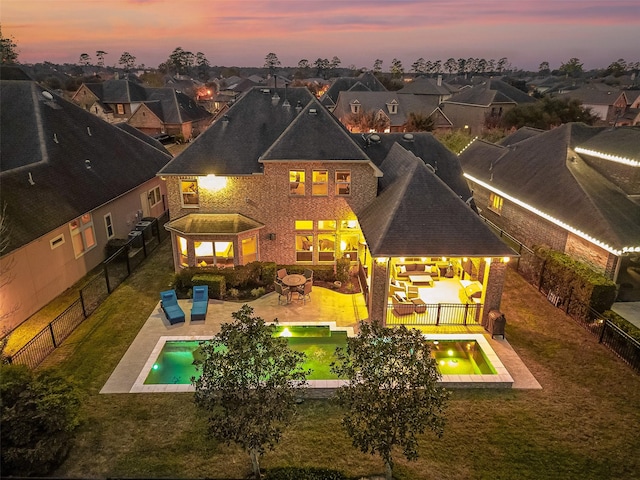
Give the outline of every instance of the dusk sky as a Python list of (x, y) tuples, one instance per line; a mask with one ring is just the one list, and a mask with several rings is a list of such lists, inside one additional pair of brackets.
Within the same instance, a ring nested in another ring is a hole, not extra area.
[(212, 65), (262, 67), (266, 54), (275, 52), (283, 66), (297, 66), (298, 60), (339, 57), (343, 66), (372, 67), (376, 58), (383, 59), (383, 70), (388, 70), (393, 58), (401, 60), (407, 72), (416, 59), (442, 60), (474, 57), (497, 60), (505, 56), (514, 68), (537, 70), (541, 62), (548, 61), (553, 70), (574, 56), (579, 58), (585, 69), (604, 68), (619, 58), (635, 62), (640, 60), (640, 0), (510, 0), (173, 0), (1, 0), (0, 21), (3, 36), (12, 38), (18, 46), (20, 63), (77, 63), (82, 53), (88, 53), (95, 64), (97, 50), (106, 51), (105, 64), (115, 66), (125, 50), (136, 57), (136, 63), (154, 67), (165, 61), (177, 46), (194, 53), (203, 52)]

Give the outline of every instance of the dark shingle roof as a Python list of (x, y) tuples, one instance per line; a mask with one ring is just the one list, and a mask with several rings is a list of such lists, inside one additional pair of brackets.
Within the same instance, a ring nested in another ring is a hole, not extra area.
[(369, 72), (365, 72), (358, 77), (340, 77), (336, 78), (321, 99), (322, 103), (326, 105), (327, 103), (327, 96), (334, 103), (337, 101), (338, 95), (341, 91), (347, 91), (354, 87), (358, 83), (357, 91), (386, 91), (386, 89), (373, 73)]
[(351, 134), (353, 139), (361, 146), (372, 161), (383, 171), (384, 175), (380, 181), (381, 187), (385, 185), (386, 177), (394, 174), (385, 169), (384, 161), (394, 144), (398, 144), (419, 158), (425, 163), (430, 165), (435, 171), (437, 176), (452, 190), (465, 201), (472, 195), (463, 176), (463, 172), (458, 158), (429, 132), (414, 133), (407, 137), (402, 133), (375, 134), (380, 139), (378, 143), (365, 140), (368, 136), (360, 134)]
[(504, 146), (508, 146), (544, 132), (544, 130), (534, 128), (530, 127), (522, 127), (516, 131), (501, 140), (498, 144)]
[(429, 77), (421, 76), (407, 84), (401, 89), (396, 92), (399, 94), (405, 94), (424, 95), (435, 96), (450, 95), (458, 90), (458, 89), (449, 85), (445, 82), (441, 82), (439, 86), (437, 80)]
[(186, 149), (169, 163), (160, 173), (164, 175), (249, 175), (262, 172), (261, 166), (258, 160), (299, 114), (302, 109), (313, 100), (313, 96), (307, 88), (286, 88), (286, 100), (290, 103), (289, 107), (282, 106), (285, 100), (285, 89), (277, 89), (279, 98), (276, 105), (272, 103), (273, 89), (257, 87), (248, 92), (230, 108), (224, 116), (215, 122)]
[(632, 246), (640, 247), (640, 206), (627, 197), (622, 191), (595, 171), (571, 150), (587, 143), (605, 129), (598, 127), (589, 127), (583, 124), (571, 123), (529, 138), (508, 147), (502, 147), (476, 141), (459, 156), (465, 173), (565, 224), (617, 250)]
[(395, 143), (384, 162), (386, 172), (398, 170), (394, 180), (382, 191), (378, 197), (359, 214), (358, 220), (373, 256), (516, 256), (514, 252), (492, 233), (475, 212), (440, 180), (425, 164), (399, 145)]
[(0, 124), (1, 128), (0, 149), (2, 160), (0, 174), (2, 203), (7, 205), (7, 218), (20, 220), (12, 222), (9, 251), (32, 241), (73, 219), (112, 200), (154, 177), (159, 169), (169, 161), (170, 156), (140, 140), (129, 133), (105, 122), (74, 104), (47, 92), (33, 82), (4, 82), (0, 82)]
[(483, 106), (487, 106), (498, 103), (513, 103), (517, 104), (528, 103), (533, 103), (537, 100), (518, 89), (500, 80), (489, 80), (479, 85), (465, 89), (454, 95), (442, 103), (452, 103)]

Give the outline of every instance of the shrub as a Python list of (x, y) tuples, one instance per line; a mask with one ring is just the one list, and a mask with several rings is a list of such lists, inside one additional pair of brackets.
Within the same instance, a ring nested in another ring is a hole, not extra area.
[(265, 480), (347, 480), (347, 478), (342, 472), (335, 470), (323, 468), (305, 467), (276, 467), (278, 468), (269, 469), (266, 473)]
[(630, 322), (613, 311), (608, 310), (603, 313), (603, 316), (614, 324), (630, 336), (636, 340), (640, 342), (640, 329)]
[(264, 295), (265, 293), (265, 289), (264, 287), (260, 287), (251, 290), (251, 296), (255, 298), (258, 298)]
[(208, 285), (209, 298), (221, 299), (224, 298), (226, 291), (226, 281), (224, 276), (211, 273), (200, 273), (193, 276), (191, 280), (192, 285)]
[(0, 443), (2, 475), (11, 475), (28, 476), (48, 474), (63, 462), (70, 449), (75, 430), (79, 423), (79, 413), (80, 399), (75, 387), (62, 378), (46, 370), (35, 373), (22, 365), (0, 365), (0, 404), (1, 416)]
[(342, 257), (336, 260), (336, 279), (342, 283), (346, 283), (349, 279), (350, 260), (344, 257)]
[(228, 295), (232, 298), (236, 299), (240, 296), (240, 292), (238, 289), (234, 288), (230, 288), (228, 291)]

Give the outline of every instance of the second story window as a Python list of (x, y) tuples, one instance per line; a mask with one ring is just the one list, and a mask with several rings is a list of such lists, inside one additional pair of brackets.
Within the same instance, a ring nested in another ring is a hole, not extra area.
[(290, 170), (289, 173), (290, 191), (290, 195), (297, 196), (305, 196), (305, 170)]
[(359, 101), (358, 100), (354, 100), (351, 104), (350, 102), (351, 113), (353, 114), (357, 114), (360, 113), (361, 105)]
[(69, 224), (72, 241), (76, 258), (80, 257), (87, 251), (95, 247), (97, 243), (93, 226), (93, 223), (91, 214), (85, 214), (74, 220)]
[(498, 195), (491, 193), (490, 195), (488, 209), (498, 214), (501, 214), (502, 209), (503, 205), (503, 198)]
[(199, 207), (199, 198), (197, 178), (190, 180), (181, 180), (182, 207), (193, 208)]
[(117, 107), (117, 114), (120, 115), (124, 115), (125, 113), (125, 109), (123, 104), (117, 104), (116, 109)]
[(312, 195), (317, 196), (326, 196), (328, 193), (328, 170), (313, 170), (312, 177), (313, 184), (312, 187)]
[(350, 195), (351, 177), (350, 170), (336, 170), (335, 175), (335, 194), (339, 196), (346, 196)]

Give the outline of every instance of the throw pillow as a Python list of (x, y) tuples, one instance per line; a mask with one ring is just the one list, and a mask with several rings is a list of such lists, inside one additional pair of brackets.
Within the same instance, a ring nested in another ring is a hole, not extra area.
[(402, 265), (398, 268), (400, 269), (400, 273), (406, 273), (407, 269), (406, 271), (406, 266)]

